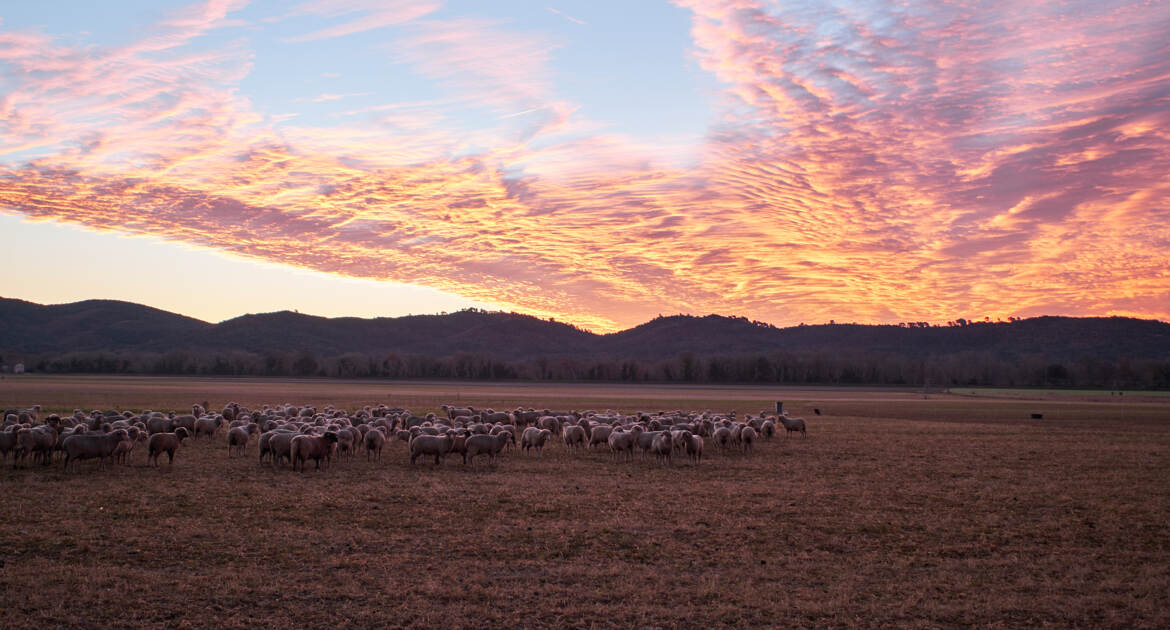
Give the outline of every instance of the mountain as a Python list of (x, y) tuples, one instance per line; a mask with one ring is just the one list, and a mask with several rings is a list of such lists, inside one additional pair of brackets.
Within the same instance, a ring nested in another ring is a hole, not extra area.
[(138, 304), (112, 300), (91, 300), (59, 305), (42, 305), (20, 300), (0, 298), (0, 349), (25, 352), (53, 352), (128, 349), (150, 351), (166, 351), (180, 340), (195, 337), (214, 327), (206, 322)]
[(989, 353), (1002, 361), (1034, 355), (1053, 361), (1073, 361), (1088, 357), (1113, 360), (1119, 357), (1170, 359), (1170, 323), (1119, 317), (1099, 318), (1041, 317), (1002, 323), (985, 323), (940, 327), (902, 327), (891, 325), (833, 324), (779, 328), (735, 316), (663, 316), (622, 332), (600, 335), (522, 314), (467, 310), (449, 314), (380, 318), (324, 318), (285, 311), (246, 315), (215, 324), (132, 303), (109, 300), (93, 300), (61, 305), (44, 305), (0, 297), (0, 351), (21, 353), (114, 352), (164, 352), (176, 349), (204, 351), (242, 350), (259, 353), (273, 349), (288, 352), (311, 351), (324, 357), (356, 352), (377, 356), (391, 353), (445, 357), (461, 352), (508, 360), (545, 356), (556, 357), (661, 359), (689, 352), (698, 355), (737, 355), (786, 351), (814, 351), (846, 357), (861, 354), (889, 354), (915, 358), (969, 352)]

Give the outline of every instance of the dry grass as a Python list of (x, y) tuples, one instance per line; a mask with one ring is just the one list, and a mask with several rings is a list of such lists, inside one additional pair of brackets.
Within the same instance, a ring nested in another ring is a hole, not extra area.
[[(809, 437), (764, 442), (753, 456), (711, 456), (703, 465), (660, 468), (651, 462), (613, 463), (604, 454), (569, 455), (556, 445), (541, 458), (506, 455), (497, 467), (409, 466), (403, 443), (395, 443), (376, 464), (357, 457), (323, 473), (276, 471), (257, 465), (254, 443), (247, 458), (228, 459), (224, 442), (182, 448), (173, 469), (144, 467), (145, 453), (135, 451), (133, 465), (98, 474), (94, 462), (83, 462), (79, 476), (53, 468), (0, 469), (1, 626), (8, 627), (250, 627), (254, 626), (563, 627), (1170, 627), (1170, 405), (920, 398), (912, 393), (810, 390), (469, 385), (458, 388), (461, 402), (508, 406), (761, 409), (779, 396), (803, 414), (816, 405), (829, 415), (809, 418)], [(365, 383), (41, 378), (0, 384), (0, 405), (40, 403), (53, 408), (182, 408), (193, 401), (330, 401), (343, 405), (400, 401), (419, 410), (453, 399), (451, 384), (380, 385)], [(1041, 423), (1024, 419), (1029, 411), (1046, 413)]]

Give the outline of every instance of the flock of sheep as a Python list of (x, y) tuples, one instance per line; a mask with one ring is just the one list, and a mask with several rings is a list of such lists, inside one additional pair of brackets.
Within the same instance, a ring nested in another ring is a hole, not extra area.
[(734, 411), (726, 414), (670, 412), (623, 414), (611, 411), (560, 412), (519, 408), (509, 411), (442, 405), (443, 414), (414, 415), (406, 409), (368, 406), (353, 413), (329, 407), (320, 410), (307, 406), (277, 405), (251, 410), (231, 402), (218, 412), (208, 411), (206, 403), (193, 405), (191, 414), (118, 411), (75, 411), (71, 416), (41, 415), (41, 407), (5, 410), (0, 428), (0, 463), (12, 452), (15, 467), (26, 465), (28, 458), (48, 466), (60, 452), (65, 470), (76, 469), (81, 460), (97, 458), (99, 471), (109, 462), (128, 463), (135, 448), (144, 443), (148, 464), (159, 465), (159, 456), (165, 453), (171, 465), (184, 440), (214, 439), (226, 432), (227, 456), (245, 455), (255, 441), (260, 463), (278, 468), (282, 463), (303, 471), (310, 459), (318, 470), (333, 460), (364, 452), (368, 459), (379, 459), (388, 442), (404, 441), (412, 465), (423, 458), (442, 465), (448, 456), (459, 455), (465, 465), (484, 455), (492, 465), (505, 448), (517, 446), (522, 453), (540, 455), (555, 435), (569, 452), (606, 448), (615, 460), (653, 454), (664, 467), (680, 456), (700, 464), (706, 443), (722, 453), (733, 449), (750, 454), (757, 440), (774, 438), (779, 424), (789, 434), (807, 432), (804, 419), (764, 413), (738, 420)]

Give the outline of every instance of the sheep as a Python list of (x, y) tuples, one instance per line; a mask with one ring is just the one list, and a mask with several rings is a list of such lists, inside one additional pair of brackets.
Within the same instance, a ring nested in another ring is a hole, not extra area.
[(774, 438), (776, 431), (775, 424), (771, 419), (767, 419), (761, 424), (760, 431), (760, 435), (766, 440), (770, 440)]
[(174, 432), (160, 433), (155, 433), (149, 437), (147, 448), (148, 456), (147, 460), (148, 466), (152, 459), (156, 468), (159, 466), (158, 459), (159, 455), (164, 452), (168, 453), (169, 463), (173, 467), (173, 460), (175, 451), (189, 435), (186, 429), (182, 427), (178, 427)]
[(189, 414), (185, 414), (183, 415), (178, 415), (171, 418), (174, 427), (182, 427), (186, 429), (190, 435), (195, 435), (195, 427), (196, 417)]
[(577, 425), (565, 425), (562, 431), (562, 437), (565, 444), (568, 448), (579, 447), (584, 447), (586, 437), (584, 429)]
[(126, 429), (127, 433), (127, 438), (118, 443), (112, 455), (112, 457), (115, 462), (129, 465), (129, 459), (133, 449), (139, 441), (144, 441), (146, 437), (144, 432), (140, 432), (137, 427), (131, 426)]
[(790, 437), (790, 433), (797, 432), (807, 436), (805, 422), (803, 418), (789, 418), (786, 411), (778, 418), (786, 430), (786, 437)]
[(441, 409), (447, 414), (449, 419), (453, 420), (458, 416), (472, 416), (475, 412), (474, 408), (470, 407), (463, 408), (445, 405), (441, 405)]
[(657, 433), (652, 442), (650, 450), (654, 452), (659, 463), (665, 466), (670, 464), (673, 450), (673, 440), (671, 434), (667, 431), (662, 431)]
[(712, 434), (712, 438), (715, 445), (721, 452), (725, 452), (731, 445), (731, 430), (722, 426), (715, 429)]
[(246, 454), (246, 448), (251, 438), (252, 434), (258, 431), (258, 425), (253, 422), (245, 426), (238, 426), (231, 429), (228, 434), (228, 455), (230, 457), (234, 448), (238, 449), (241, 455)]
[(632, 460), (633, 450), (637, 443), (639, 434), (643, 431), (640, 426), (636, 425), (629, 431), (612, 431), (607, 440), (609, 447), (615, 461), (619, 453), (625, 453), (627, 460)]
[(268, 445), (269, 451), (272, 457), (273, 470), (275, 470), (282, 459), (287, 459), (291, 463), (291, 441), (301, 433), (293, 431), (277, 431), (269, 438)]
[(686, 446), (687, 455), (693, 459), (696, 465), (700, 463), (702, 458), (704, 443), (702, 436), (694, 434), (689, 434)]
[(511, 424), (495, 424), (488, 433), (494, 435), (504, 432), (510, 433), (513, 437), (510, 444), (515, 447), (515, 436), (517, 432), (516, 426)]
[(524, 453), (534, 449), (538, 455), (542, 455), (543, 448), (545, 444), (551, 437), (551, 432), (546, 429), (542, 429), (535, 427), (528, 427), (523, 432), (521, 438), (521, 452)]
[(352, 428), (344, 427), (337, 430), (338, 438), (336, 447), (339, 457), (343, 455), (352, 457), (360, 440), (360, 433)]
[(446, 435), (450, 435), (452, 440), (452, 444), (448, 454), (458, 454), (462, 457), (466, 458), (466, 439), (471, 435), (464, 430), (460, 429), (455, 431), (454, 433), (446, 433)]
[(293, 438), (290, 444), (290, 457), (294, 473), (299, 462), (301, 467), (301, 471), (305, 472), (304, 460), (312, 458), (316, 465), (316, 470), (321, 470), (321, 460), (325, 459), (327, 469), (330, 462), (333, 446), (337, 442), (338, 436), (336, 432), (328, 431), (319, 436), (301, 434)]
[(542, 414), (541, 412), (529, 409), (530, 410), (524, 410), (518, 407), (512, 414), (517, 426), (524, 426), (533, 425), (537, 423)]
[(223, 423), (223, 418), (218, 416), (202, 416), (197, 418), (194, 424), (194, 437), (197, 438), (202, 435), (206, 435), (209, 440), (213, 438)]
[(95, 435), (91, 434), (82, 434), (72, 435), (65, 439), (62, 446), (65, 453), (64, 468), (68, 472), (71, 461), (76, 472), (78, 469), (78, 461), (95, 457), (99, 459), (99, 471), (104, 468), (105, 459), (112, 456), (119, 443), (129, 438), (125, 429), (119, 429), (109, 433)]
[[(175, 425), (173, 420), (165, 417), (148, 417), (146, 421), (147, 430), (150, 434), (174, 432)], [(91, 426), (91, 429), (96, 428)]]
[(23, 428), (18, 431), (14, 451), (14, 468), (23, 461), (29, 454), (33, 455), (34, 463), (38, 461), (44, 465), (48, 465), (51, 461), (52, 450), (56, 444), (57, 433), (50, 427), (43, 424), (36, 427), (27, 429)]
[(486, 453), (489, 457), (489, 464), (495, 464), (498, 453), (513, 439), (511, 433), (505, 431), (495, 435), (475, 435), (468, 437), (465, 443), (464, 464), (470, 459), (474, 462), (474, 458), (479, 455)]
[(489, 409), (482, 413), (481, 416), (482, 421), (490, 423), (509, 424), (513, 421), (511, 414), (504, 412), (495, 412)]
[(751, 453), (758, 434), (751, 426), (747, 426), (745, 425), (741, 431), (740, 436), (740, 443), (742, 451), (746, 454)]
[(271, 454), (271, 439), (277, 434), (277, 430), (262, 432), (258, 440), (259, 461), (260, 465), (264, 463), (265, 456)]
[(365, 447), (367, 455), (367, 462), (372, 455), (375, 459), (380, 459), (380, 455), (386, 441), (385, 436), (380, 429), (375, 428), (366, 432), (363, 438), (363, 443)]
[(16, 438), (17, 436), (15, 431), (2, 431), (0, 434), (0, 463), (4, 462), (9, 452), (13, 450), (16, 446)]
[(537, 426), (540, 428), (549, 430), (550, 433), (557, 434), (561, 433), (560, 421), (554, 416), (545, 415), (539, 417), (537, 421)]
[(652, 450), (654, 440), (658, 438), (658, 436), (664, 433), (669, 436), (669, 432), (661, 431), (642, 431), (637, 436), (635, 446), (641, 450), (641, 454), (644, 459), (646, 453)]
[(419, 456), (428, 455), (434, 455), (436, 465), (443, 463), (447, 454), (451, 449), (454, 438), (449, 434), (441, 436), (418, 435), (409, 442), (410, 458), (410, 463), (413, 465)]
[(607, 444), (609, 437), (613, 431), (613, 427), (609, 425), (597, 425), (599, 426), (594, 426), (590, 432), (590, 437), (588, 443), (589, 448), (592, 449), (596, 445), (602, 445)]

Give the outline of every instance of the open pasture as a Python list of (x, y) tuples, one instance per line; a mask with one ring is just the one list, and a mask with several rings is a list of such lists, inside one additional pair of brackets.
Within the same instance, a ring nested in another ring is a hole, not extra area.
[(379, 462), (360, 456), (305, 474), (258, 464), (254, 440), (244, 457), (229, 458), (223, 431), (215, 442), (186, 442), (172, 467), (148, 468), (140, 446), (129, 465), (98, 472), (96, 461), (81, 462), (81, 473), (64, 473), (60, 464), (0, 469), (0, 625), (7, 627), (318, 627), (322, 626), (666, 628), (683, 627), (1170, 627), (1170, 402), (988, 399), (883, 390), (263, 380), (29, 376), (0, 380), (0, 407), (42, 405), (48, 412), (96, 408), (186, 410), (193, 402), (298, 403), (349, 408), (381, 403), (425, 413), (447, 402), (505, 409), (524, 407), (571, 409), (763, 411), (779, 400), (809, 423), (808, 436), (759, 442), (755, 453), (718, 455), (710, 445), (704, 463), (613, 462), (606, 451), (572, 453), (555, 443), (539, 458), (508, 451), (495, 466), (409, 464), (405, 444), (391, 441)]

